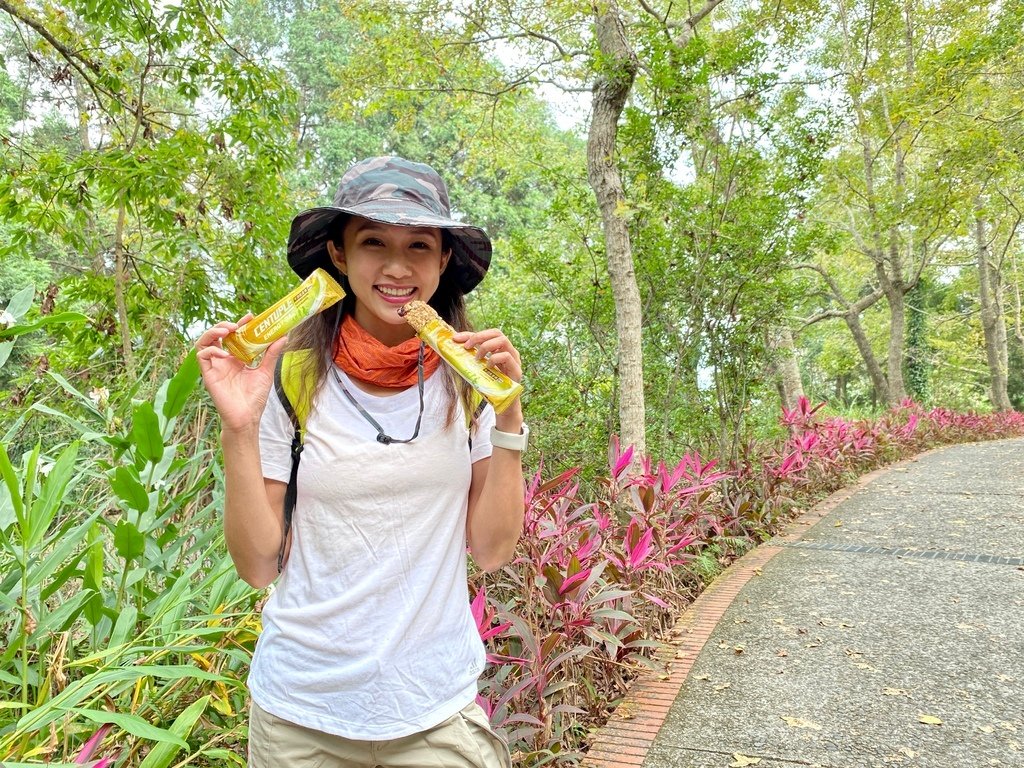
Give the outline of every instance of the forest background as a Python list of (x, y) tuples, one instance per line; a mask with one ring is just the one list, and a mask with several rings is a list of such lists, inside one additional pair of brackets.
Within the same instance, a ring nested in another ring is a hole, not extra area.
[[(329, 201), (340, 172), (358, 158), (389, 152), (430, 163), (446, 178), (459, 215), (488, 229), (496, 245), (490, 275), (469, 303), (475, 325), (506, 328), (523, 354), (534, 450), (527, 456), (535, 510), (604, 493), (598, 506), (621, 517), (624, 536), (604, 575), (584, 567), (579, 549), (538, 562), (534, 575), (556, 585), (557, 597), (588, 595), (605, 626), (589, 635), (617, 663), (646, 647), (629, 629), (645, 610), (662, 629), (686, 580), (671, 577), (644, 607), (629, 602), (623, 574), (715, 566), (729, 542), (672, 560), (694, 542), (659, 530), (660, 568), (642, 568), (645, 531), (617, 506), (626, 487), (649, 516), (673, 485), (655, 487), (652, 455), (678, 468), (702, 503), (736, 501), (735, 488), (709, 490), (752, 456), (752, 446), (784, 443), (814, 416), (806, 403), (826, 401), (832, 424), (872, 423), (867, 432), (895, 443), (926, 411), (1008, 413), (1024, 405), (1021, 224), (1024, 213), (1024, 5), (1003, 0), (709, 0), (701, 5), (626, 0), (589, 3), (498, 0), (367, 2), (0, 0), (0, 307), (0, 357), (4, 636), (0, 680), (12, 697), (0, 707), (0, 759), (71, 756), (99, 724), (122, 764), (237, 764), (243, 730), (241, 685), (260, 598), (235, 579), (220, 540), (216, 418), (196, 384), (190, 345), (202, 327), (269, 305), (295, 284), (282, 254), (290, 220), (298, 210)], [(489, 599), (477, 583), (475, 609), (491, 645), (504, 639), (508, 672), (491, 679), (492, 718), (520, 741), (520, 760), (537, 765), (585, 739), (566, 722), (590, 709), (564, 692), (587, 684), (548, 673), (588, 663), (566, 626), (555, 632), (525, 625), (495, 583)], [(725, 533), (752, 543), (758, 533), (745, 524)], [(528, 634), (536, 640), (531, 673), (524, 671)], [(535, 707), (515, 706), (533, 688)]]

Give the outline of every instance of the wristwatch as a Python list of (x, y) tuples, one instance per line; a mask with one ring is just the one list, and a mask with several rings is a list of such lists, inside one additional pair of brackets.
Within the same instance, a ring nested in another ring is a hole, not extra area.
[(499, 447), (515, 451), (525, 452), (528, 446), (528, 442), (530, 431), (526, 423), (523, 423), (520, 434), (516, 434), (500, 431), (493, 427), (491, 428), (490, 439), (492, 446)]

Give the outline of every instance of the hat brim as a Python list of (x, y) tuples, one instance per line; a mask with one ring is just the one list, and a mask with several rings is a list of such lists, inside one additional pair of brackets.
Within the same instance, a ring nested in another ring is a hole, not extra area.
[(390, 225), (414, 227), (434, 227), (447, 230), (451, 236), (453, 254), (448, 270), (463, 293), (468, 293), (480, 283), (488, 269), (492, 254), (491, 240), (482, 229), (451, 219), (437, 216), (425, 210), (414, 215), (395, 210), (395, 205), (376, 201), (350, 207), (327, 206), (309, 209), (300, 213), (293, 219), (288, 240), (287, 256), (290, 267), (303, 279), (316, 268), (331, 265), (327, 243), (338, 216), (353, 215)]

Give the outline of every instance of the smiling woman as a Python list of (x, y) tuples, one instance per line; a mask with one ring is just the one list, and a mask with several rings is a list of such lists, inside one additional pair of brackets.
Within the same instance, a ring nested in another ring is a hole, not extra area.
[[(302, 212), (294, 219), (288, 245), (288, 262), (302, 278), (321, 267), (341, 282), (346, 298), (297, 327), (287, 342), (274, 342), (257, 368), (247, 368), (222, 348), (223, 340), (238, 324), (224, 321), (203, 334), (196, 346), (204, 380), (221, 417), (225, 486), (225, 539), (239, 575), (258, 588), (281, 576), (263, 611), (263, 630), (251, 666), (250, 766), (353, 766), (443, 765), (476, 768), (511, 765), (507, 749), (476, 702), (477, 682), (486, 658), (468, 600), (466, 545), (482, 570), (495, 570), (511, 558), (523, 526), (524, 496), (521, 454), (527, 433), (517, 396), (497, 409), (480, 399), (398, 312), (410, 302), (424, 302), (454, 330), (450, 341), (515, 383), (523, 376), (519, 353), (500, 329), (468, 330), (464, 296), (481, 281), (491, 260), (491, 244), (484, 231), (451, 219), (446, 187), (433, 168), (386, 156), (360, 162), (343, 176), (332, 206)], [(293, 444), (294, 427), (285, 404), (270, 395), (271, 381), (285, 378), (285, 364), (309, 400), (302, 443)]]

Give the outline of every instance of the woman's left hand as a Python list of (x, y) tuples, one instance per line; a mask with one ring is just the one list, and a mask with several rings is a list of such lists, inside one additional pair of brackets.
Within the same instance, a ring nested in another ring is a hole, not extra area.
[(475, 352), (478, 358), (487, 360), (489, 365), (499, 370), (511, 379), (518, 382), (522, 380), (522, 366), (519, 352), (501, 330), (493, 328), (480, 331), (455, 333), (452, 339), (456, 342)]

